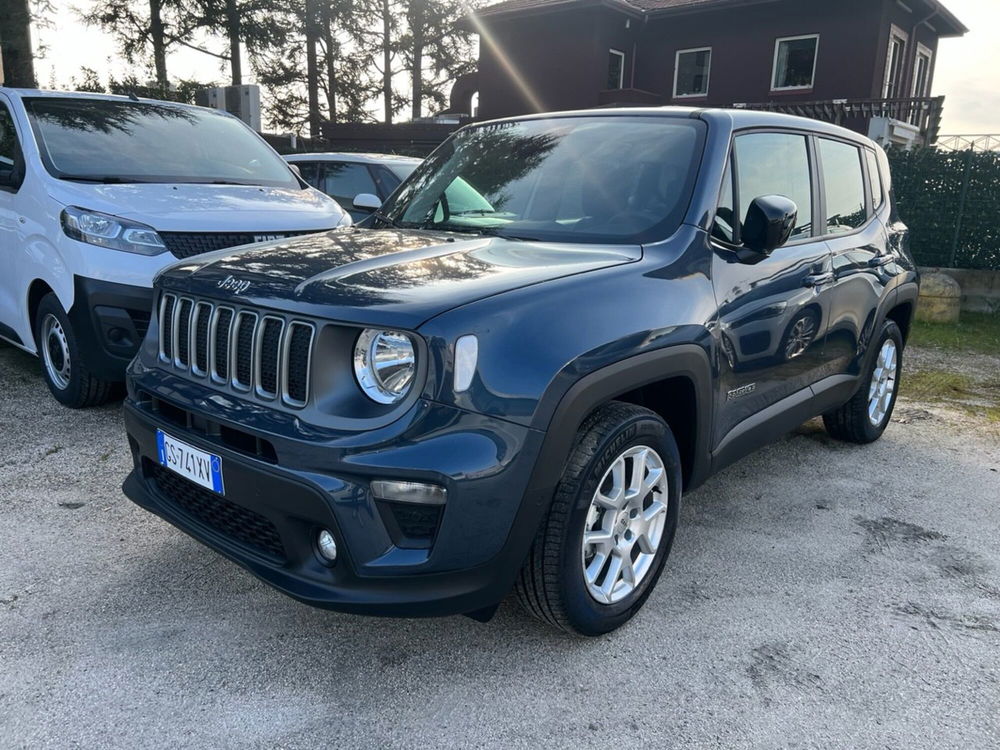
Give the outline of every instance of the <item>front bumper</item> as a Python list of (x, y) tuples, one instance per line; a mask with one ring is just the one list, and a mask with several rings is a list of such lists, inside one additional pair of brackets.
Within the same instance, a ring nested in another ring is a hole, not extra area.
[[(158, 374), (156, 384), (131, 382), (124, 417), (135, 464), (122, 489), (129, 498), (232, 560), (280, 591), (307, 604), (341, 611), (394, 616), (432, 616), (484, 611), (500, 602), (511, 587), (537, 529), (538, 512), (525, 512), (523, 500), (542, 434), (520, 426), (424, 401), (396, 423), (369, 435), (324, 434), (252, 405), (218, 399), (166, 374)], [(431, 543), (422, 548), (400, 543), (368, 486), (374, 478), (430, 481), (445, 485), (449, 494)], [(225, 498), (205, 490), (193, 494), (193, 486), (158, 466), (156, 429), (222, 457)], [(317, 554), (316, 538), (322, 528), (333, 532), (339, 552), (337, 562), (330, 566)], [(252, 440), (227, 441), (236, 430)]]
[(152, 288), (133, 286), (77, 276), (75, 280), (74, 304), (68, 313), (85, 359), (88, 370), (102, 380), (122, 381), (128, 364), (135, 354), (149, 326), (153, 296)]

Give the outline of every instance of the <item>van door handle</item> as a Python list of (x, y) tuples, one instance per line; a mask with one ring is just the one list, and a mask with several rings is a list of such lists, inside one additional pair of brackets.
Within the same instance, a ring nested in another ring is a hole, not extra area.
[(833, 282), (835, 278), (834, 272), (827, 272), (826, 273), (814, 274), (806, 276), (803, 280), (803, 286), (808, 287), (816, 287)]

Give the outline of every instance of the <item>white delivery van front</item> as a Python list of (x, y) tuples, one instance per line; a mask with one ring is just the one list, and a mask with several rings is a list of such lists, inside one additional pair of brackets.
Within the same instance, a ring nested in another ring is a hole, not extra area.
[(43, 373), (56, 399), (71, 407), (88, 406), (105, 400), (120, 381), (149, 324), (153, 276), (166, 266), (201, 253), (349, 225), (350, 218), (335, 201), (302, 181), (267, 143), (235, 117), (214, 110), (171, 103), (101, 95), (21, 90), (0, 87), (0, 338), (40, 356)]

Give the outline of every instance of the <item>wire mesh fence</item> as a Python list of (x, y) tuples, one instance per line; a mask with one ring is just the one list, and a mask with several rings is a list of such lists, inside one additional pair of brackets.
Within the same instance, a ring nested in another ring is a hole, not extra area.
[(890, 149), (888, 153), (892, 168), (894, 190), (901, 217), (910, 229), (910, 247), (919, 265), (959, 268), (1000, 270), (1000, 151), (992, 149), (1000, 146), (998, 136), (949, 136), (941, 138), (937, 148)]

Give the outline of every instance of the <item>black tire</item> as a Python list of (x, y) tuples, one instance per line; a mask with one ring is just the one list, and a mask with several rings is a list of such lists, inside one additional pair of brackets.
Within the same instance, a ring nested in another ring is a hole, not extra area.
[[(116, 384), (93, 376), (88, 370), (71, 323), (56, 296), (49, 292), (41, 300), (35, 315), (34, 328), (42, 374), (53, 396), (62, 404), (71, 408), (82, 408), (100, 405), (112, 398), (116, 391)], [(43, 327), (50, 316), (57, 321), (65, 338), (65, 348), (57, 347), (59, 358), (68, 354), (68, 373), (65, 382), (58, 382), (48, 370), (46, 353), (42, 348), (51, 344), (44, 340)]]
[[(514, 587), (522, 606), (535, 617), (568, 632), (585, 636), (598, 636), (620, 627), (638, 612), (656, 584), (670, 551), (678, 520), (682, 481), (681, 465), (676, 442), (667, 424), (651, 410), (620, 402), (612, 402), (597, 409), (582, 425), (546, 518), (542, 524)], [(624, 599), (611, 604), (599, 603), (589, 592), (583, 575), (582, 560), (583, 536), (595, 491), (614, 461), (632, 446), (652, 447), (662, 461), (668, 489), (666, 518), (660, 541), (647, 573)]]
[[(898, 326), (893, 320), (886, 320), (879, 334), (874, 340), (869, 363), (860, 387), (851, 400), (837, 409), (822, 415), (827, 433), (836, 439), (859, 444), (865, 444), (873, 442), (879, 438), (889, 424), (898, 394), (903, 361), (903, 338)], [(897, 360), (896, 370), (891, 399), (882, 419), (876, 426), (868, 415), (870, 390), (880, 352), (886, 342), (891, 340), (895, 344)]]

